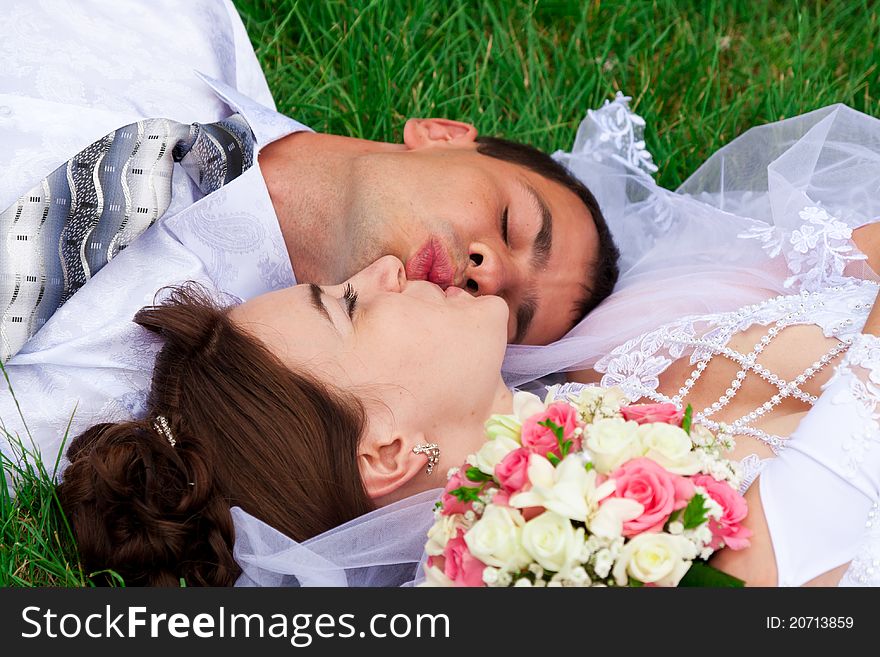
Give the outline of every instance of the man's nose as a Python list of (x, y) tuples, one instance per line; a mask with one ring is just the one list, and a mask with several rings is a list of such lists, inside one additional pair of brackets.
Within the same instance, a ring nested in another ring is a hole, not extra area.
[(499, 294), (504, 287), (505, 269), (503, 261), (500, 255), (488, 245), (477, 242), (470, 245), (469, 252), (469, 261), (465, 273), (464, 288), (475, 295), (486, 295)]

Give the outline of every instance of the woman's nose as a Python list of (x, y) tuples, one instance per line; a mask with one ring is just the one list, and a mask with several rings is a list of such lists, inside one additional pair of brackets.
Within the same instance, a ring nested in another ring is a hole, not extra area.
[(491, 295), (498, 294), (502, 291), (504, 284), (504, 269), (501, 256), (489, 246), (480, 242), (469, 245), (469, 261), (465, 273), (464, 288), (474, 295)]
[(405, 287), (407, 280), (404, 266), (399, 258), (389, 255), (380, 258), (350, 278), (348, 282), (358, 291), (363, 291), (373, 290), (380, 291), (401, 292)]

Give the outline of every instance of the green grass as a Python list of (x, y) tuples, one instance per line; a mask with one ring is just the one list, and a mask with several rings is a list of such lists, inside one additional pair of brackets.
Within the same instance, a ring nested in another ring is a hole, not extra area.
[[(750, 126), (799, 114), (837, 101), (880, 117), (880, 61), (873, 46), (880, 38), (880, 5), (868, 0), (821, 2), (573, 0), (518, 2), (447, 0), (331, 0), (236, 0), (280, 109), (320, 131), (399, 142), (405, 120), (412, 116), (444, 116), (474, 123), (481, 134), (496, 134), (531, 143), (546, 150), (568, 149), (583, 114), (620, 90), (633, 97), (633, 108), (647, 119), (646, 140), (659, 168), (658, 181), (674, 189), (711, 153)], [(91, 580), (82, 572), (46, 471), (31, 459), (30, 465), (4, 464), (6, 476), (19, 469), (14, 499), (0, 491), (0, 585), (88, 585)]]
[(518, 2), (451, 0), (372, 1), (236, 0), (280, 109), (318, 130), (372, 139), (400, 141), (405, 119), (414, 116), (444, 116), (474, 123), (480, 133), (519, 139), (550, 151), (570, 148), (576, 128), (588, 108), (596, 107), (619, 90), (633, 97), (633, 108), (647, 119), (647, 144), (660, 168), (658, 182), (674, 189), (711, 153), (750, 126), (799, 114), (838, 101), (868, 113), (880, 116), (880, 58), (873, 46), (880, 38), (880, 3), (864, 0), (817, 2), (573, 0)]

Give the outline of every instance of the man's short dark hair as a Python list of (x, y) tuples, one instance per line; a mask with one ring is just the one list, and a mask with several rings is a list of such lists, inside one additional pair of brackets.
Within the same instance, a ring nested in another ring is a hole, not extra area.
[(477, 137), (477, 152), (498, 159), (522, 166), (553, 182), (557, 182), (578, 196), (589, 211), (594, 221), (598, 236), (598, 254), (591, 270), (591, 279), (583, 284), (583, 294), (574, 307), (575, 323), (590, 312), (611, 294), (619, 276), (618, 260), (620, 253), (614, 242), (606, 221), (594, 196), (587, 187), (569, 172), (566, 168), (544, 152), (529, 145), (495, 137)]

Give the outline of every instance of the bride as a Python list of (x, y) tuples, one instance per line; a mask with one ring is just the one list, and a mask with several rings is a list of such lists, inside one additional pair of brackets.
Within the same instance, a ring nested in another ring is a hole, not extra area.
[[(441, 473), (480, 446), (482, 422), (493, 412), (510, 412), (510, 394), (499, 375), (507, 310), (502, 301), (404, 280), (399, 262), (385, 258), (341, 287), (297, 287), (260, 297), (224, 313), (190, 292), (179, 292), (166, 304), (140, 312), (138, 321), (167, 341), (157, 363), (149, 417), (142, 422), (96, 426), (73, 443), (61, 491), (88, 566), (117, 568), (132, 581), (175, 584), (181, 576), (194, 583), (282, 583), (291, 575), (301, 584), (388, 583), (412, 578), (412, 564), (418, 562), (436, 492), (419, 493), (444, 484)], [(880, 478), (876, 400), (880, 355), (877, 318), (869, 315), (877, 290), (871, 269), (851, 241), (852, 230), (879, 215), (877, 121), (838, 106), (750, 132), (717, 153), (675, 194), (653, 185), (634, 116), (621, 98), (585, 119), (572, 153), (560, 156), (579, 175), (592, 181), (624, 251), (619, 291), (561, 342), (546, 348), (511, 347), (504, 362), (506, 382), (518, 384), (565, 369), (576, 379), (622, 386), (632, 400), (646, 398), (692, 404), (709, 427), (723, 421), (739, 438), (733, 455), (746, 467), (753, 548), (716, 556), (716, 565), (754, 584), (869, 583), (880, 540), (870, 532)], [(426, 476), (423, 446), (438, 443), (441, 462)], [(865, 232), (859, 243), (869, 252), (873, 237)]]
[[(273, 583), (271, 574), (291, 573), (305, 582), (345, 558), (344, 549), (370, 560), (369, 576), (405, 564), (400, 546), (424, 539), (424, 523), (433, 517), (419, 493), (443, 484), (443, 472), (480, 447), (483, 424), (490, 414), (511, 412), (512, 396), (499, 374), (506, 341), (507, 305), (496, 296), (473, 297), (455, 287), (443, 290), (424, 281), (407, 281), (401, 262), (387, 256), (339, 287), (296, 286), (257, 297), (227, 312), (216, 308), (192, 290), (179, 289), (163, 304), (141, 310), (135, 321), (166, 339), (154, 373), (149, 417), (140, 421), (95, 426), (73, 442), (59, 496), (71, 521), (87, 569), (113, 568), (131, 583), (164, 584), (232, 584), (242, 567), (245, 581)], [(880, 450), (869, 451), (851, 476), (836, 458), (843, 444), (862, 427), (855, 418), (860, 400), (834, 406), (837, 394), (859, 379), (862, 361), (850, 357), (879, 349), (880, 339), (861, 333), (838, 369), (838, 384), (831, 386), (789, 439), (793, 445), (769, 461), (746, 494), (750, 509), (747, 525), (756, 534), (748, 551), (720, 554), (717, 565), (752, 584), (836, 584), (855, 554), (880, 482)], [(440, 445), (439, 463), (428, 469), (425, 446)], [(873, 314), (864, 329), (880, 333), (880, 312)]]

